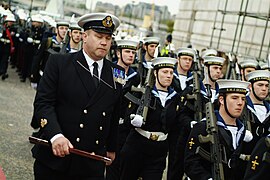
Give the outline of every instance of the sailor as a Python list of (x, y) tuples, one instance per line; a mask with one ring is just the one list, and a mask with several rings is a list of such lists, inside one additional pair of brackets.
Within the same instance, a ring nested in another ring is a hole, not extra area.
[(69, 27), (69, 23), (65, 21), (58, 21), (56, 24), (56, 35), (51, 36), (53, 37), (48, 37), (43, 39), (33, 60), (30, 79), (31, 83), (31, 86), (35, 89), (36, 89), (40, 79), (43, 74), (44, 69), (47, 61), (50, 54), (54, 54), (59, 52), (61, 48), (60, 46), (62, 42)]
[(13, 37), (15, 36), (16, 32), (15, 27), (14, 29), (13, 23), (15, 22), (15, 18), (13, 14), (11, 12), (5, 15), (3, 29), (2, 33), (0, 30), (0, 76), (2, 76), (1, 79), (4, 80), (7, 78), (8, 78), (7, 70), (8, 66), (8, 60), (10, 56), (14, 53), (14, 44)]
[(78, 23), (71, 23), (69, 29), (71, 31), (68, 31), (69, 39), (70, 39), (68, 44), (67, 51), (67, 52), (71, 53), (79, 51), (81, 49), (80, 45), (81, 47), (82, 39), (82, 29), (81, 27), (76, 24)]
[(240, 61), (238, 63), (240, 67), (240, 70), (242, 78), (243, 81), (247, 81), (247, 79), (246, 75), (251, 72), (256, 70), (258, 68), (258, 64), (259, 65), (257, 60), (250, 58), (245, 58)]
[[(167, 180), (180, 179), (183, 177), (184, 171), (184, 150), (185, 146), (190, 130), (190, 123), (194, 118), (194, 111), (186, 107), (186, 102), (181, 105), (181, 115), (179, 118), (180, 122), (186, 122), (186, 126), (183, 124), (179, 133), (177, 142), (173, 143), (169, 143), (171, 144), (169, 152)], [(193, 94), (193, 78), (192, 74), (191, 69), (193, 62), (194, 57), (196, 56), (195, 51), (191, 48), (186, 48), (185, 47), (177, 49), (178, 62), (176, 67), (174, 71), (174, 76), (172, 86), (176, 92), (178, 92), (183, 98), (188, 94)], [(194, 105), (192, 103), (192, 108)]]
[(270, 159), (270, 134), (265, 137), (263, 137), (258, 141), (251, 154), (250, 160), (248, 161), (248, 165), (246, 169), (244, 180), (267, 180), (269, 179)]
[[(117, 46), (117, 50), (116, 52), (118, 59), (117, 64), (125, 69), (124, 80), (125, 81), (123, 87), (123, 95), (124, 95), (128, 92), (132, 94), (134, 94), (131, 90), (132, 86), (136, 87), (138, 86), (140, 82), (140, 78), (138, 73), (131, 67), (130, 67), (133, 63), (135, 59), (137, 47), (138, 47), (138, 41), (133, 40), (129, 40), (123, 39), (125, 40), (117, 40), (116, 42)], [(131, 128), (130, 119), (129, 117), (131, 113), (135, 111), (137, 106), (124, 97), (122, 99), (121, 108), (121, 112), (119, 122), (118, 145), (118, 149), (116, 153), (116, 158), (114, 161), (111, 166), (107, 166), (106, 171), (106, 179), (109, 180), (114, 180), (112, 179), (119, 180), (120, 178), (120, 154), (119, 154), (126, 140), (126, 138), (129, 133)]]
[(20, 80), (21, 82), (25, 82), (27, 80), (25, 79), (30, 77), (33, 60), (34, 54), (35, 56), (37, 52), (41, 42), (43, 38), (43, 35), (45, 30), (43, 24), (44, 21), (43, 20), (40, 16), (41, 15), (33, 15), (31, 18), (31, 24), (26, 31), (27, 33), (25, 39), (25, 44), (24, 63), (23, 65), (21, 73)]
[[(149, 107), (147, 115), (143, 117), (140, 111), (130, 116), (132, 125), (135, 126), (131, 130), (121, 151), (120, 156), (120, 161), (121, 179), (137, 180), (139, 176), (145, 179), (150, 179), (161, 180), (163, 172), (166, 166), (166, 159), (169, 148), (169, 142), (174, 142), (170, 137), (175, 137), (173, 134), (178, 132), (180, 126), (177, 121), (177, 117), (179, 114), (179, 95), (171, 87), (173, 76), (173, 70), (178, 59), (167, 57), (158, 57), (153, 60), (154, 85), (151, 89), (150, 99), (146, 98), (151, 102), (146, 103), (149, 104), (154, 105), (154, 107)], [(150, 97), (147, 93), (144, 97)], [(144, 106), (139, 106), (139, 110)]]
[(269, 134), (270, 132), (270, 105), (266, 100), (267, 97), (269, 93), (269, 89), (270, 73), (269, 71), (261, 70), (256, 70), (251, 72), (246, 75), (247, 79), (251, 84), (249, 89), (250, 91), (249, 95), (247, 97), (247, 107), (249, 115), (248, 114), (249, 119), (245, 118), (244, 122), (249, 129), (252, 133), (253, 137), (252, 141), (246, 145), (247, 154), (250, 154), (253, 148), (261, 137), (263, 137)]
[[(224, 174), (225, 179), (241, 179), (244, 173), (238, 170), (238, 166), (241, 165), (242, 161), (239, 157), (242, 149), (242, 145), (243, 141), (250, 141), (252, 137), (250, 132), (246, 132), (243, 124), (239, 118), (245, 105), (245, 99), (249, 83), (247, 82), (236, 80), (218, 80), (217, 82), (219, 86), (219, 94), (218, 98), (219, 104), (219, 110), (211, 115), (211, 109), (208, 111), (210, 118), (197, 123), (193, 126), (186, 145), (185, 156), (185, 172), (190, 179), (208, 179), (216, 177), (212, 172), (211, 167), (215, 166), (211, 163), (219, 163), (217, 162), (211, 162), (202, 157), (200, 153), (200, 149), (204, 150), (209, 153), (209, 156), (216, 156), (214, 157), (208, 157), (209, 159), (216, 158), (222, 158), (222, 163), (223, 167), (218, 173), (222, 173), (224, 169)], [(216, 122), (217, 128), (217, 138), (220, 144), (212, 144), (209, 142), (202, 143), (199, 139), (199, 135), (203, 136), (207, 136), (209, 132), (206, 122), (210, 120)], [(216, 154), (211, 154), (211, 146), (218, 146), (222, 151)], [(211, 116), (216, 117), (217, 121), (211, 118)]]

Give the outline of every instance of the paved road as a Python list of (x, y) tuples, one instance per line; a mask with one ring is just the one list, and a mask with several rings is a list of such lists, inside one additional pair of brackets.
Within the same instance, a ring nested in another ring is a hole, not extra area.
[(32, 170), (33, 160), (30, 150), (31, 150), (32, 146), (28, 141), (28, 136), (32, 134), (32, 129), (29, 124), (30, 124), (32, 113), (33, 107), (32, 105), (35, 94), (35, 90), (32, 89), (29, 82), (21, 83), (14, 69), (8, 69), (9, 78), (4, 81), (0, 80), (0, 147), (0, 164), (6, 176), (6, 180), (29, 180), (33, 179), (33, 174)]

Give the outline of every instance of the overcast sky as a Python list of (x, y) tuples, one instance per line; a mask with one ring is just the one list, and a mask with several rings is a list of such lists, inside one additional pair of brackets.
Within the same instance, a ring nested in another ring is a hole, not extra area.
[[(153, 2), (157, 5), (167, 5), (169, 10), (171, 13), (172, 14), (177, 14), (178, 8), (179, 8), (180, 0), (134, 0), (135, 4), (138, 4), (140, 2), (153, 3)], [(101, 0), (99, 1), (111, 3), (115, 5), (119, 5), (121, 7), (129, 3), (132, 3), (132, 0)], [(90, 6), (91, 2), (92, 1), (92, 8), (96, 7), (95, 6), (95, 3), (100, 0), (98, 0), (87, 0), (87, 6)]]

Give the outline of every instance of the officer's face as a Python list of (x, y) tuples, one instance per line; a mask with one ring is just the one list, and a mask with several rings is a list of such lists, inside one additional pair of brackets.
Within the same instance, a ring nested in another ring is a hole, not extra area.
[[(161, 85), (165, 87), (169, 87), (171, 85), (173, 77), (173, 69), (171, 68), (162, 68), (160, 69), (159, 69), (157, 74), (155, 73), (156, 77), (159, 76), (158, 77), (159, 81)], [(157, 79), (157, 77), (156, 80), (156, 85), (159, 85)], [(154, 71), (156, 72), (158, 71)]]
[(100, 60), (106, 56), (109, 51), (112, 41), (112, 36), (111, 34), (101, 33), (96, 32), (90, 29), (83, 33), (83, 48), (88, 55), (89, 56), (94, 60)]
[(221, 78), (222, 72), (222, 66), (216, 65), (211, 65), (209, 66), (210, 70), (210, 74), (211, 78), (215, 81)]
[(64, 39), (66, 32), (68, 29), (68, 27), (66, 26), (58, 26), (57, 31), (57, 32), (61, 39)]
[(193, 59), (191, 56), (181, 56), (178, 58), (179, 60), (178, 66), (179, 65), (182, 70), (183, 68), (183, 71), (189, 71), (191, 67)]
[[(245, 101), (246, 97), (245, 94), (233, 93), (228, 93), (226, 97), (226, 104), (228, 111), (232, 116), (236, 118), (240, 117), (240, 116), (245, 105)], [(221, 107), (226, 108), (223, 106), (225, 106), (223, 97), (222, 96), (219, 100), (221, 105)]]
[(74, 43), (79, 43), (80, 42), (82, 37), (81, 32), (80, 30), (72, 30), (70, 33), (70, 37), (71, 37)]
[(157, 46), (157, 44), (150, 44), (146, 46), (146, 51), (148, 51), (149, 55), (153, 57), (154, 57), (155, 50)]
[(261, 99), (265, 99), (268, 95), (269, 89), (269, 82), (267, 81), (258, 81), (254, 83), (253, 86), (254, 93)]
[[(122, 55), (122, 59), (126, 65), (130, 65), (134, 62), (136, 51), (131, 49), (122, 49)], [(120, 51), (117, 51), (118, 60), (119, 59), (121, 59), (121, 52), (120, 54), (121, 49)]]

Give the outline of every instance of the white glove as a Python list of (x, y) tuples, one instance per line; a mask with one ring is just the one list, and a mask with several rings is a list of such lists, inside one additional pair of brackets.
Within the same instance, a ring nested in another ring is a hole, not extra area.
[(28, 43), (33, 43), (33, 39), (30, 37), (28, 37), (27, 40)]
[(131, 114), (130, 116), (131, 120), (131, 124), (136, 127), (141, 127), (143, 123), (143, 117), (140, 115)]
[(0, 34), (0, 38), (1, 38), (3, 34), (1, 32)]
[(198, 122), (196, 121), (191, 121), (190, 124), (191, 128), (193, 128), (193, 126)]
[(37, 88), (37, 83), (31, 83), (31, 87), (36, 90)]
[(23, 39), (21, 38), (18, 39), (20, 40), (18, 41), (23, 42)]
[(18, 33), (16, 33), (15, 36), (18, 37), (21, 35)]
[(246, 130), (244, 140), (246, 142), (250, 142), (253, 138), (253, 137), (252, 133), (248, 130)]

